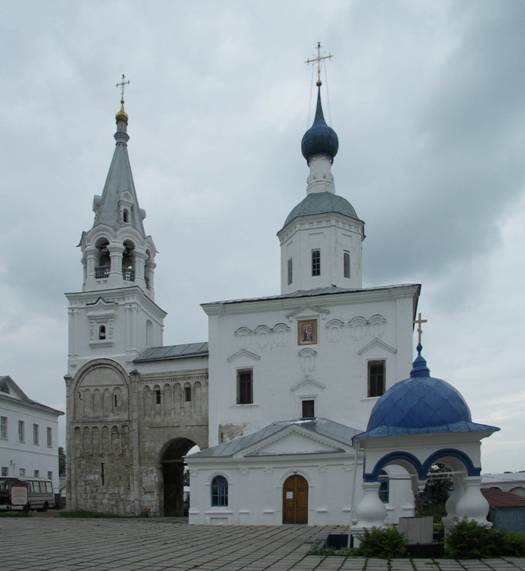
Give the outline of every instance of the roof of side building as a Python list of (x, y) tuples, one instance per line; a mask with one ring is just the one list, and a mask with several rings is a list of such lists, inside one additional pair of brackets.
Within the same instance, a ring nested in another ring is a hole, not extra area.
[(226, 300), (221, 300), (203, 303), (202, 306), (217, 304), (229, 304), (244, 303), (266, 301), (291, 299), (298, 298), (309, 297), (355, 293), (355, 294), (391, 290), (414, 287), (419, 291), (422, 286), (419, 284), (410, 283), (412, 284), (401, 284), (381, 286), (357, 289), (349, 289), (336, 286), (331, 286), (306, 290), (300, 290), (284, 294), (252, 298), (245, 298)]
[(293, 420), (277, 421), (267, 426), (256, 432), (203, 450), (195, 454), (191, 455), (191, 458), (230, 457), (250, 447), (291, 426), (298, 426), (309, 431), (337, 441), (347, 446), (352, 446), (352, 439), (360, 430), (323, 418), (315, 418), (313, 419), (297, 419)]
[(134, 361), (136, 363), (150, 362), (154, 361), (178, 359), (197, 357), (208, 357), (208, 342), (201, 342), (199, 343), (192, 343), (155, 347), (151, 347), (143, 351)]

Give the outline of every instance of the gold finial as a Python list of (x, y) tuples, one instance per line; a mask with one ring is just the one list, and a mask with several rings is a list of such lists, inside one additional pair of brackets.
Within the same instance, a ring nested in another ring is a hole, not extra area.
[(121, 97), (120, 102), (121, 106), (119, 111), (116, 114), (116, 118), (117, 124), (120, 120), (128, 124), (128, 116), (124, 109), (124, 105), (125, 101), (124, 98), (124, 94), (125, 86), (130, 84), (130, 80), (126, 80), (125, 74), (122, 74), (121, 81), (116, 83), (116, 87), (120, 88), (121, 92)]
[(321, 79), (321, 62), (326, 59), (330, 59), (334, 56), (331, 54), (326, 55), (321, 57), (321, 44), (318, 40), (316, 48), (317, 50), (317, 56), (313, 58), (305, 60), (307, 64), (313, 64), (317, 63), (317, 80), (316, 84), (319, 88), (322, 84)]
[(423, 333), (421, 325), (428, 322), (428, 320), (424, 319), (422, 319), (421, 313), (418, 313), (418, 319), (414, 320), (414, 325), (418, 325), (417, 331), (418, 333), (418, 345), (421, 345), (421, 341), (422, 333)]

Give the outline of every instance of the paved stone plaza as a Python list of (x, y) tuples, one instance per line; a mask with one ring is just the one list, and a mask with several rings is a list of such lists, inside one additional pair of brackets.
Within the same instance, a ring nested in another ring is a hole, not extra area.
[(470, 560), (457, 562), (453, 560), (394, 560), (390, 567), (386, 561), (373, 559), (307, 556), (312, 544), (338, 528), (330, 527), (282, 526), (274, 527), (230, 527), (188, 526), (185, 522), (164, 518), (146, 520), (132, 519), (66, 519), (55, 517), (32, 517), (28, 518), (0, 518), (0, 570), (5, 571), (89, 571), (186, 570), (195, 569), (204, 571), (267, 570), (285, 571), (291, 569), (298, 571), (322, 570), (413, 571), (525, 571), (525, 559)]

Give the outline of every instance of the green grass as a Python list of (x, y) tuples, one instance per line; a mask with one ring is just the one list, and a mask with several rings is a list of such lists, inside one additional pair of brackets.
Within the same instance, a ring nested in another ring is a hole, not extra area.
[(19, 511), (0, 511), (0, 517), (28, 517), (30, 513)]
[(59, 517), (66, 518), (121, 518), (126, 516), (122, 516), (106, 513), (101, 513), (85, 511), (59, 511)]

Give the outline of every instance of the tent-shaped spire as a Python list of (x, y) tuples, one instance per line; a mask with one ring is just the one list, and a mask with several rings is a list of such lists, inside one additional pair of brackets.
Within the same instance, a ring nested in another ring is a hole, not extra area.
[(122, 225), (131, 226), (140, 233), (142, 237), (146, 237), (142, 221), (145, 217), (145, 212), (139, 206), (131, 169), (127, 148), (127, 142), (129, 138), (127, 131), (128, 116), (124, 109), (124, 103), (121, 99), (121, 107), (116, 116), (117, 130), (114, 136), (116, 145), (102, 194), (95, 196), (93, 207), (95, 214), (94, 226), (104, 224), (116, 229)]

